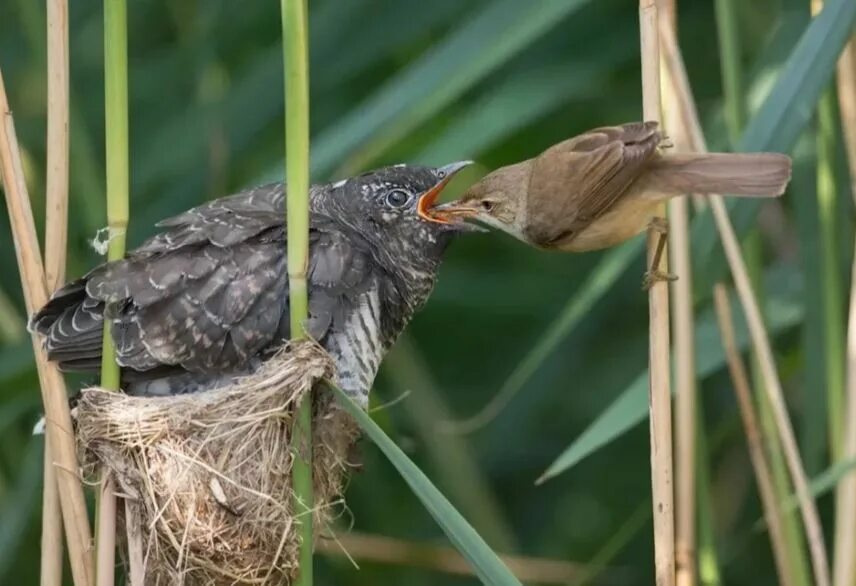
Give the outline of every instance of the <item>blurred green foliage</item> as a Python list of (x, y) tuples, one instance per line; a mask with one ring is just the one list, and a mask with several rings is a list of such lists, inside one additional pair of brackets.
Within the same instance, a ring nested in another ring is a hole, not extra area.
[[(416, 393), (373, 415), (493, 546), (501, 551), (622, 567), (622, 585), (650, 585), (653, 572), (650, 522), (639, 516), (650, 496), (647, 426), (634, 425), (639, 415), (610, 426), (611, 437), (564, 474), (537, 488), (533, 481), (623, 393), (636, 390), (647, 359), (647, 300), (640, 290), (641, 260), (634, 261), (544, 360), (506, 410), (484, 428), (466, 437), (441, 436), (446, 418), (469, 416), (493, 397), (528, 351), (537, 344), (603, 256), (541, 254), (496, 233), (463, 239), (452, 247), (434, 295), (378, 378), (376, 403), (395, 401), (411, 388)], [(314, 0), (309, 3), (312, 167), (318, 181), (388, 162), (440, 163), (470, 157), (489, 168), (531, 156), (553, 143), (591, 127), (640, 118), (637, 4), (626, 0), (431, 0)], [(282, 55), (278, 3), (216, 0), (138, 0), (129, 4), (131, 195), (130, 247), (151, 234), (153, 222), (189, 207), (282, 174)], [(0, 583), (37, 584), (41, 439), (29, 435), (39, 413), (38, 385), (27, 340), (23, 339), (24, 314), (6, 214), (0, 220), (0, 322)], [(816, 265), (818, 224), (811, 206), (791, 204), (814, 200), (814, 148), (797, 151), (795, 182), (774, 225), (764, 221), (767, 309), (780, 367), (795, 421), (810, 449), (810, 469), (816, 473), (829, 466), (823, 389), (811, 375), (822, 359), (805, 334), (823, 317), (800, 287)], [(714, 539), (726, 584), (771, 583), (775, 575), (766, 534), (755, 528), (760, 510), (732, 393), (715, 334), (700, 345)], [(70, 3), (72, 85), (70, 277), (99, 261), (88, 242), (104, 223), (103, 19), (101, 3)], [(35, 0), (4, 0), (0, 5), (0, 56), (39, 222), (43, 220), (46, 91), (44, 5)], [(373, 444), (363, 441), (365, 468), (352, 479), (346, 498), (355, 529), (411, 540), (440, 541), (442, 533)], [(750, 120), (809, 22), (807, 0), (761, 0), (737, 5)], [(703, 0), (679, 1), (679, 37), (711, 147), (728, 146), (713, 3)], [(475, 584), (475, 579), (367, 562), (357, 571), (345, 559), (318, 557), (317, 584)], [(852, 253), (849, 181), (839, 181), (841, 283), (847, 283)], [(699, 312), (709, 316), (709, 290), (697, 289)], [(832, 498), (819, 500), (830, 536)], [(616, 583), (614, 578), (594, 572), (591, 583)], [(814, 104), (798, 102), (799, 116), (813, 110)]]

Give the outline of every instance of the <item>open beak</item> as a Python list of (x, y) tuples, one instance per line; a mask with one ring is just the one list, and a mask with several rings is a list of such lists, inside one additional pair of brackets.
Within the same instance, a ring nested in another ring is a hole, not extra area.
[(460, 161), (438, 168), (440, 179), (438, 183), (421, 195), (417, 203), (417, 214), (424, 220), (437, 223), (446, 224), (453, 223), (443, 214), (436, 215), (434, 211), (443, 206), (434, 207), (434, 204), (442, 191), (451, 179), (457, 172), (473, 163), (472, 161)]

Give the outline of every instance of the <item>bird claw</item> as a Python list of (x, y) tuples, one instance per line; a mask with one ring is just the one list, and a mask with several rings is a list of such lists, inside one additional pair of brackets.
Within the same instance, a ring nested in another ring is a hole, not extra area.
[(642, 290), (648, 291), (656, 282), (672, 282), (677, 280), (678, 276), (672, 273), (659, 270), (650, 270), (645, 272), (643, 279)]

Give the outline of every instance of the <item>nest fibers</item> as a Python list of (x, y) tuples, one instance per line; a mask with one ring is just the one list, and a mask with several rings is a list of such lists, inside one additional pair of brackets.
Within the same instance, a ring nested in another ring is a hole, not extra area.
[[(141, 539), (131, 538), (131, 562), (143, 560), (146, 584), (288, 584), (296, 572), (299, 540), (291, 489), (293, 413), (299, 400), (320, 379), (333, 374), (330, 358), (314, 342), (293, 343), (264, 364), (258, 372), (214, 391), (165, 397), (134, 397), (97, 388), (83, 390), (76, 411), (78, 445), (86, 475), (93, 478), (99, 468), (107, 470), (118, 485), (117, 492), (127, 500), (130, 517), (126, 522)], [(346, 457), (358, 434), (356, 425), (328, 393), (316, 393), (313, 412), (314, 522), (322, 529), (338, 506), (348, 466)]]

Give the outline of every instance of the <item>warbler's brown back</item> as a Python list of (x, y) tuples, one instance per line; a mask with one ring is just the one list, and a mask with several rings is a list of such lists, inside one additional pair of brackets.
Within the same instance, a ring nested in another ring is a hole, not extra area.
[(663, 136), (657, 131), (657, 122), (638, 122), (618, 126), (598, 128), (557, 144), (545, 151), (533, 160), (527, 203), (528, 208), (526, 234), (534, 244), (550, 248), (561, 242), (570, 242), (598, 219), (616, 206), (631, 186), (646, 170), (649, 163), (656, 154)]

